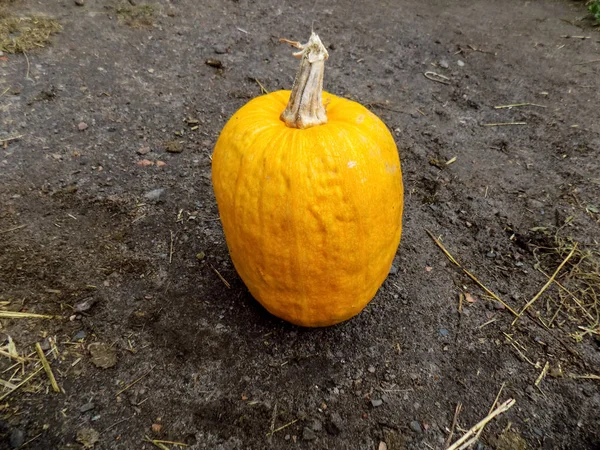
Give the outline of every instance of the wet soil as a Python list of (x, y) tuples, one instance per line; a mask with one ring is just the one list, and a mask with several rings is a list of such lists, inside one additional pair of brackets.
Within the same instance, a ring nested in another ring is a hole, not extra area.
[[(583, 296), (596, 292), (593, 261), (600, 241), (600, 63), (600, 36), (581, 1), (446, 1), (304, 2), (231, 0), (132, 2), (100, 0), (40, 2), (27, 0), (1, 3), (15, 16), (49, 15), (64, 27), (50, 44), (23, 54), (0, 54), (0, 300), (3, 310), (53, 315), (53, 319), (1, 319), (2, 346), (12, 340), (24, 363), (2, 355), (0, 405), (0, 448), (57, 449), (75, 448), (122, 449), (158, 448), (147, 440), (181, 441), (193, 449), (445, 449), (457, 404), (462, 403), (453, 441), (487, 415), (499, 391), (499, 403), (514, 398), (517, 404), (487, 425), (474, 449), (600, 449), (600, 444), (600, 358), (596, 303), (583, 299), (588, 316), (554, 283), (513, 327), (514, 316), (542, 287), (562, 262), (575, 242), (590, 258), (570, 259), (556, 278)], [(402, 161), (406, 196), (403, 238), (390, 275), (369, 307), (351, 321), (326, 329), (299, 329), (270, 316), (252, 299), (230, 263), (210, 181), (211, 151), (225, 121), (260, 90), (290, 89), (297, 63), (279, 37), (305, 41), (313, 25), (329, 50), (324, 89), (369, 106), (393, 131)], [(13, 392), (13, 388), (38, 369), (35, 342), (42, 344), (62, 392), (54, 393), (43, 370)], [(507, 306), (496, 301), (444, 255), (426, 230)], [(576, 274), (590, 262), (586, 286)]]

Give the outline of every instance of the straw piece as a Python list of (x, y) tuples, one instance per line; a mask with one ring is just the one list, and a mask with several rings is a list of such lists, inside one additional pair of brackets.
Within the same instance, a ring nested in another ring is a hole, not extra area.
[(514, 326), (515, 324), (525, 311), (537, 300), (554, 281), (554, 280), (560, 271), (573, 255), (578, 246), (576, 242), (571, 251), (559, 266), (550, 278), (537, 294), (526, 304), (513, 321), (511, 325)]
[(52, 387), (55, 392), (62, 392), (58, 385), (49, 363), (39, 343), (36, 343), (36, 349), (38, 356), (47, 375), (51, 383)]
[(518, 313), (514, 310), (494, 293), (484, 285), (471, 273), (462, 266), (446, 249), (443, 245), (429, 230), (425, 230), (430, 237), (434, 242), (443, 252), (450, 261), (457, 266), (470, 278), (477, 284), (489, 295), (504, 306), (507, 310), (513, 314), (513, 315), (518, 316)]
[(505, 412), (513, 406), (517, 401), (513, 399), (509, 399), (489, 414), (483, 419), (469, 430), (459, 439), (451, 446), (446, 449), (449, 450), (456, 450), (460, 448), (461, 450), (465, 448), (462, 444), (471, 436), (487, 425), (493, 419), (500, 414)]
[(8, 392), (1, 396), (0, 397), (0, 401), (4, 400), (4, 399), (10, 395), (18, 389), (25, 384), (35, 376), (42, 370), (43, 370), (43, 367), (39, 367), (35, 372), (30, 375), (20, 383), (12, 390)]
[(539, 385), (546, 375), (548, 371), (550, 365), (548, 361), (545, 364), (543, 369), (542, 370), (542, 371), (534, 383), (536, 387), (539, 387)]
[(29, 318), (52, 319), (56, 318), (55, 316), (40, 314), (22, 312), (12, 311), (0, 311), (0, 319), (4, 319)]

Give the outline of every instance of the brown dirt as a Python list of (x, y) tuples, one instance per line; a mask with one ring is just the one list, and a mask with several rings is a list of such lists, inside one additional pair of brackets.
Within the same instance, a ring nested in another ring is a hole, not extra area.
[[(64, 28), (49, 45), (27, 55), (0, 55), (0, 140), (20, 135), (0, 148), (0, 298), (6, 310), (54, 314), (60, 318), (1, 320), (3, 338), (10, 336), (23, 356), (54, 339), (59, 353), (47, 355), (63, 393), (53, 393), (43, 371), (0, 403), (0, 448), (33, 439), (25, 449), (80, 448), (87, 435), (99, 449), (152, 449), (145, 437), (188, 443), (191, 449), (321, 448), (326, 449), (402, 449), (443, 449), (457, 402), (464, 404), (455, 437), (485, 416), (503, 382), (501, 401), (514, 397), (517, 405), (487, 426), (479, 449), (600, 449), (600, 391), (598, 381), (567, 376), (600, 373), (600, 342), (597, 334), (574, 335), (588, 325), (578, 309), (553, 285), (513, 328), (513, 316), (486, 297), (484, 292), (448, 261), (424, 230), (431, 230), (457, 259), (517, 311), (548, 281), (537, 269), (552, 273), (565, 256), (565, 248), (554, 251), (556, 229), (563, 243), (597, 253), (600, 239), (600, 122), (598, 118), (600, 63), (577, 64), (599, 58), (600, 38), (581, 1), (440, 1), (316, 2), (185, 0), (156, 2), (125, 20), (121, 2), (87, 0), (82, 8), (70, 0), (39, 2), (2, 2), (14, 15), (52, 15)], [(277, 38), (306, 39), (312, 23), (330, 50), (325, 82), (326, 90), (367, 104), (393, 129), (402, 158), (406, 193), (404, 233), (393, 273), (363, 314), (336, 327), (316, 330), (297, 329), (268, 315), (250, 296), (229, 261), (210, 182), (210, 153), (221, 128), (235, 110), (261, 91), (256, 79), (268, 90), (290, 88), (297, 62)], [(592, 278), (576, 278), (576, 259), (567, 264), (558, 278), (581, 296), (597, 292)], [(7, 370), (14, 362), (3, 356), (0, 378), (16, 384), (34, 371), (34, 361)], [(102, 364), (88, 349), (96, 341), (116, 354), (116, 366), (106, 354)], [(426, 70), (445, 75), (449, 85), (426, 79)], [(87, 298), (96, 304), (79, 314), (72, 307)], [(551, 369), (538, 388), (533, 385), (547, 360)], [(492, 107), (523, 102), (545, 105), (502, 109)], [(563, 306), (548, 330), (534, 316), (548, 322), (562, 301)], [(484, 127), (483, 123), (527, 122), (523, 125)], [(463, 303), (462, 313), (457, 312), (459, 295), (470, 293)], [(267, 432), (293, 422), (270, 437)], [(228, 289), (213, 268), (232, 285)]]

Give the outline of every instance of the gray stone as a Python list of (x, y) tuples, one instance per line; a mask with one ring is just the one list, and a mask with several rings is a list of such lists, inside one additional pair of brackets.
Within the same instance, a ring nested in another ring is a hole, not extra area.
[(164, 188), (158, 188), (153, 190), (152, 190), (144, 194), (144, 198), (149, 201), (155, 202), (157, 203), (163, 200), (164, 195), (166, 191)]
[(422, 433), (422, 429), (420, 424), (419, 422), (415, 420), (416, 421), (411, 421), (409, 425), (412, 431), (413, 431), (416, 433)]
[(23, 431), (19, 429), (13, 428), (10, 433), (9, 441), (10, 445), (11, 448), (15, 449), (21, 447), (25, 441), (25, 435)]
[(73, 341), (75, 342), (82, 341), (84, 340), (86, 336), (86, 332), (83, 330), (79, 330), (74, 336), (72, 340)]
[(76, 303), (73, 308), (76, 313), (78, 313), (85, 312), (91, 309), (97, 302), (97, 298), (95, 297), (90, 297)]
[(371, 403), (373, 407), (378, 407), (382, 405), (383, 404), (383, 400), (379, 399), (371, 399)]
[(449, 68), (449, 64), (448, 61), (444, 60), (440, 60), (439, 62), (439, 66), (445, 69), (447, 69)]
[(394, 264), (392, 264), (392, 265), (389, 272), (390, 275), (395, 275), (397, 274), (399, 270), (397, 266)]
[(307, 427), (306, 426), (303, 430), (302, 438), (307, 441), (314, 440), (318, 437), (316, 435), (314, 432), (311, 428)]
[(80, 407), (80, 412), (83, 413), (93, 410), (95, 408), (95, 404), (90, 402), (85, 404)]
[(342, 432), (343, 428), (343, 422), (341, 417), (339, 413), (335, 412), (330, 414), (329, 420), (325, 425), (327, 432), (333, 435), (336, 435)]
[(316, 432), (322, 431), (323, 427), (323, 425), (321, 421), (317, 419), (314, 419), (311, 425), (312, 430)]

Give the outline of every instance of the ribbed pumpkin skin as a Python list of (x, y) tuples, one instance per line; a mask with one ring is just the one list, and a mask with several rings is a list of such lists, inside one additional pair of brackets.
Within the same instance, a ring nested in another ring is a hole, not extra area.
[(329, 122), (307, 129), (288, 128), (279, 118), (289, 99), (290, 91), (278, 91), (252, 100), (235, 113), (225, 126), (215, 146), (212, 161), (212, 179), (220, 216), (231, 257), (237, 271), (251, 293), (270, 313), (294, 324), (310, 327), (327, 326), (346, 320), (359, 313), (374, 296), (388, 274), (400, 240), (403, 204), (403, 190), (400, 162), (395, 142), (383, 122), (360, 104), (322, 92)]

